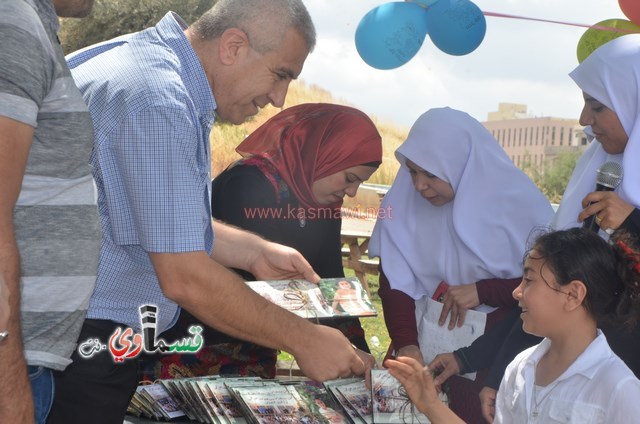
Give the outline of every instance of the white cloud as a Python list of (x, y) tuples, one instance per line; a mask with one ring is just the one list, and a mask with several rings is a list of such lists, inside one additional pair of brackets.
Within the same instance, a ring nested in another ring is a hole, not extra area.
[[(577, 119), (581, 106), (581, 94), (567, 75), (577, 65), (576, 46), (586, 28), (539, 22), (491, 17), (487, 17), (487, 33), (480, 47), (469, 55), (457, 57), (447, 55), (436, 48), (428, 39), (414, 58), (398, 69), (383, 71), (369, 67), (358, 55), (355, 47), (354, 34), (360, 20), (369, 10), (387, 2), (379, 0), (307, 0), (306, 4), (315, 22), (318, 34), (318, 45), (305, 64), (301, 79), (305, 82), (318, 85), (368, 113), (409, 127), (418, 116), (431, 107), (451, 106), (468, 112), (478, 119), (485, 120), (488, 112), (495, 110), (499, 102), (526, 103), (533, 114)], [(609, 18), (624, 18), (616, 0), (475, 0), (476, 4), (485, 11), (590, 25)]]

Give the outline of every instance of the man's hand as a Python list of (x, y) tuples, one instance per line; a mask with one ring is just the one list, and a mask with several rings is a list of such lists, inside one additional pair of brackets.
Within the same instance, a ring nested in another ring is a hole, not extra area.
[(357, 348), (353, 346), (357, 355), (363, 362), (365, 366), (365, 370), (364, 374), (365, 378), (365, 384), (367, 388), (371, 389), (371, 370), (377, 368), (377, 364), (375, 359), (372, 355)]
[(444, 304), (439, 320), (439, 326), (445, 325), (447, 317), (450, 312), (451, 316), (448, 327), (450, 331), (456, 326), (460, 327), (463, 325), (466, 313), (466, 310), (480, 305), (476, 283), (457, 286), (450, 286), (444, 296), (443, 302)]
[(214, 219), (213, 223), (215, 242), (211, 257), (218, 263), (229, 268), (238, 268), (252, 273), (257, 279), (266, 280), (283, 280), (295, 278), (300, 278), (316, 283), (321, 279), (315, 272), (310, 265), (299, 252), (292, 248), (268, 241), (253, 233), (237, 228)]
[(497, 392), (495, 389), (486, 386), (482, 388), (479, 394), (480, 401), (482, 414), (485, 419), (488, 423), (493, 423), (495, 415), (495, 407)]
[(598, 224), (603, 230), (610, 229), (617, 230), (632, 212), (634, 207), (623, 200), (614, 192), (610, 191), (590, 192), (582, 201), (582, 206), (584, 209), (578, 216), (578, 222), (582, 222), (590, 216), (596, 215)]
[(264, 241), (264, 244), (259, 254), (252, 263), (250, 271), (257, 279), (266, 280), (279, 280), (295, 278), (301, 278), (316, 283), (321, 279), (311, 266), (298, 251), (292, 248), (272, 242)]
[(444, 353), (436, 356), (428, 366), (432, 370), (438, 375), (434, 380), (434, 384), (439, 388), (450, 376), (457, 375), (460, 371), (460, 365), (453, 353)]
[(308, 343), (300, 344), (294, 347), (291, 352), (304, 375), (313, 380), (321, 382), (328, 380), (356, 375), (361, 377), (365, 372), (366, 366), (361, 355), (357, 353), (349, 341), (339, 330), (324, 325), (315, 325), (311, 334), (307, 338)]

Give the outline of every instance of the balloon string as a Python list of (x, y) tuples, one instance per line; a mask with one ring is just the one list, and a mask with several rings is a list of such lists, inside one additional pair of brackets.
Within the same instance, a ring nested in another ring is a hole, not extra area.
[(543, 22), (559, 24), (571, 26), (581, 27), (609, 31), (625, 33), (632, 33), (637, 32), (632, 30), (628, 30), (605, 26), (599, 25), (592, 25), (551, 20), (514, 15), (493, 12), (483, 11), (484, 16), (505, 18), (526, 20)]

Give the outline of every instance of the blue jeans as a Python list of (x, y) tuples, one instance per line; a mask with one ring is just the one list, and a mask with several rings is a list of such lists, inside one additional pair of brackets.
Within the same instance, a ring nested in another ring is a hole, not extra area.
[(28, 366), (29, 379), (31, 383), (35, 414), (35, 424), (45, 424), (53, 402), (54, 390), (54, 385), (52, 371), (51, 369), (39, 366)]

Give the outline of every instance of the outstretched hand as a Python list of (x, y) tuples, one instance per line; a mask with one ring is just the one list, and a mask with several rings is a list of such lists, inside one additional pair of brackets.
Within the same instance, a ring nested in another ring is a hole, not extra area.
[(367, 358), (355, 349), (346, 337), (338, 329), (322, 325), (314, 325), (305, 342), (296, 345), (291, 352), (304, 375), (313, 380), (321, 382), (333, 379), (364, 375), (366, 370), (376, 362), (373, 358)]
[(413, 358), (401, 356), (394, 360), (390, 359), (386, 360), (384, 364), (388, 369), (390, 374), (396, 378), (405, 388), (410, 399), (422, 413), (426, 413), (430, 405), (440, 403), (435, 385), (429, 369)]
[(451, 316), (449, 322), (448, 329), (451, 330), (456, 326), (461, 327), (464, 323), (465, 316), (468, 309), (476, 307), (480, 304), (476, 284), (472, 283), (458, 286), (449, 286), (447, 291), (444, 296), (443, 301), (444, 305), (439, 320), (439, 325), (442, 326), (446, 323), (447, 317), (450, 313)]
[(266, 280), (279, 280), (301, 278), (317, 284), (320, 279), (319, 275), (315, 272), (311, 266), (297, 250), (283, 245), (271, 242), (265, 241), (261, 249), (259, 254), (251, 263), (251, 269), (249, 270), (257, 279)]
[(428, 417), (433, 424), (454, 424), (465, 423), (458, 417), (444, 404), (440, 400), (430, 371), (428, 367), (423, 367), (419, 362), (412, 358), (406, 357), (399, 357), (395, 360), (389, 359), (384, 364), (389, 370), (390, 374), (394, 376), (405, 388), (410, 399), (421, 412), (428, 416)]

